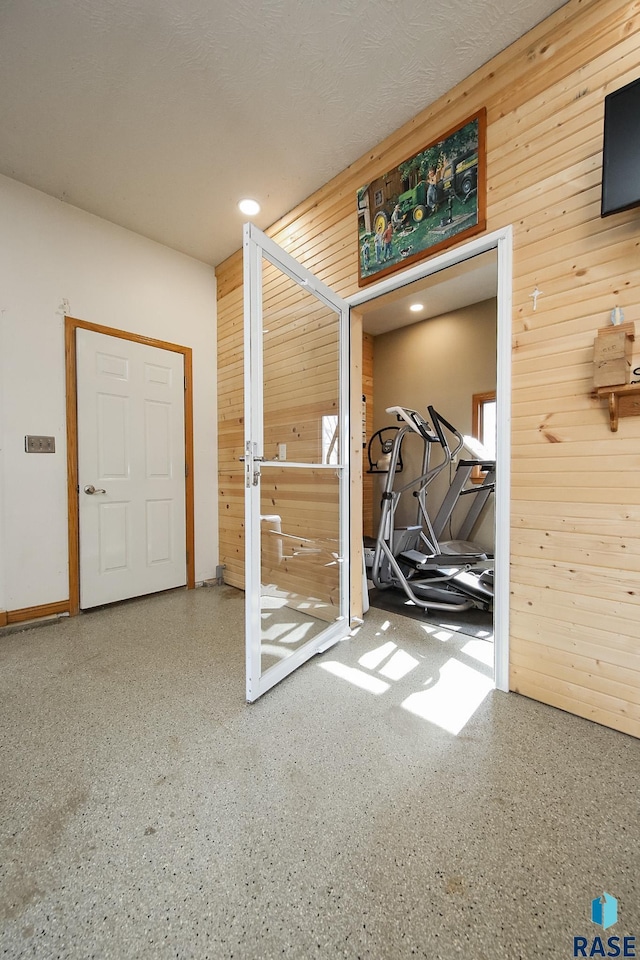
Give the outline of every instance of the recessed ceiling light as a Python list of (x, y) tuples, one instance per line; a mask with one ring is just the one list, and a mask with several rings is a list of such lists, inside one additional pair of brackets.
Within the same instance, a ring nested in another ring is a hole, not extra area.
[(260, 212), (260, 204), (255, 200), (246, 198), (238, 202), (238, 207), (242, 213), (248, 216), (254, 216)]
[(410, 305), (410, 311), (415, 312), (419, 312), (423, 310), (424, 308), (423, 304), (419, 303), (415, 303)]

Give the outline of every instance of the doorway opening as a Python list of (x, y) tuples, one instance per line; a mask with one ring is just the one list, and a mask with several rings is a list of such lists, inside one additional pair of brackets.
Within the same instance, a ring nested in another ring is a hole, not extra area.
[[(372, 604), (418, 618), (437, 629), (444, 623), (476, 638), (495, 638), (493, 655), (494, 681), (497, 689), (508, 690), (509, 432), (511, 337), (511, 231), (507, 228), (360, 292), (349, 300), (352, 310), (352, 336), (363, 340), (363, 473), (363, 503), (360, 539), (356, 531), (358, 520), (353, 517), (352, 546), (354, 557), (362, 535), (381, 539), (385, 525), (388, 544), (395, 535), (389, 530), (389, 491), (408, 487), (396, 505), (399, 524), (410, 531), (408, 538), (426, 536), (419, 522), (420, 506), (412, 496), (421, 487), (411, 487), (411, 478), (424, 474), (424, 454), (431, 445), (408, 431), (414, 447), (403, 438), (404, 453), (403, 476), (371, 470), (367, 447), (372, 436), (382, 428), (389, 447), (400, 420), (385, 411), (394, 405), (415, 410), (429, 421), (429, 404), (462, 435), (472, 435), (474, 409), (495, 395), (495, 406), (487, 406), (487, 423), (494, 412), (497, 444), (494, 475), (469, 470), (464, 507), (455, 495), (456, 468), (473, 456), (464, 450), (429, 482), (423, 513), (428, 512), (427, 527), (440, 511), (450, 489), (457, 507), (436, 526), (439, 541), (455, 535), (456, 513), (464, 519), (469, 501), (479, 499), (471, 492), (495, 480), (495, 494), (484, 491), (484, 505), (473, 526), (473, 549), (496, 557), (494, 561), (475, 565), (477, 575), (472, 587), (491, 576), (495, 593), (492, 603), (451, 604), (447, 613), (450, 597), (439, 597), (434, 589), (427, 593), (435, 603), (424, 610), (403, 577), (426, 576), (409, 572), (404, 564), (413, 544), (408, 544), (396, 576), (393, 557), (384, 560), (378, 548), (376, 571), (378, 575), (386, 563), (384, 590), (373, 590)], [(438, 599), (446, 599), (444, 609), (439, 607)], [(463, 540), (470, 537), (468, 526)]]

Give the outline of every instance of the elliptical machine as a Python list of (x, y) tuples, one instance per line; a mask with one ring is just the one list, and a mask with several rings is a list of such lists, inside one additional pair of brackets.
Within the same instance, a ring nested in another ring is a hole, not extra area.
[[(478, 456), (458, 461), (454, 478), (433, 522), (427, 508), (428, 488), (442, 472), (448, 469), (463, 447), (470, 448), (471, 440), (465, 438), (431, 406), (427, 407), (430, 423), (416, 411), (400, 406), (387, 408), (388, 413), (395, 414), (401, 426), (395, 429), (389, 456), (385, 458), (383, 471), (386, 475), (382, 497), (380, 522), (369, 575), (377, 589), (383, 590), (392, 587), (402, 589), (411, 601), (422, 608), (455, 612), (472, 608), (491, 609), (493, 601), (493, 558), (468, 539), (495, 487), (495, 461)], [(420, 475), (395, 488), (403, 441), (412, 433), (422, 438), (423, 448)], [(470, 497), (472, 502), (460, 526), (457, 539), (446, 541), (440, 539), (461, 497)], [(395, 526), (395, 515), (401, 498), (411, 492), (416, 501), (416, 522), (408, 526)], [(480, 467), (484, 474), (483, 483), (469, 489), (465, 486), (474, 467)], [(432, 466), (432, 454), (437, 449), (440, 460)], [(448, 444), (447, 433), (454, 438), (453, 448)], [(483, 453), (479, 444), (473, 453)]]

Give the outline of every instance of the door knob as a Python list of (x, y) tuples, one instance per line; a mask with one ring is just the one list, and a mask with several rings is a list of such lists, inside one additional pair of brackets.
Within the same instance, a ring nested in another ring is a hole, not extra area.
[(95, 485), (89, 484), (84, 487), (84, 493), (91, 495), (98, 493), (99, 494), (105, 494), (107, 490), (100, 488), (95, 488)]

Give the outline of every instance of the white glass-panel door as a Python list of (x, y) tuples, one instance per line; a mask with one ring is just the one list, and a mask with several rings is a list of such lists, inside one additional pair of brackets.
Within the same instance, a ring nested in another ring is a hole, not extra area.
[(349, 434), (348, 376), (348, 305), (252, 224), (244, 228), (245, 369), (245, 457), (246, 697), (252, 702), (320, 650), (345, 637), (349, 630), (348, 438)]

